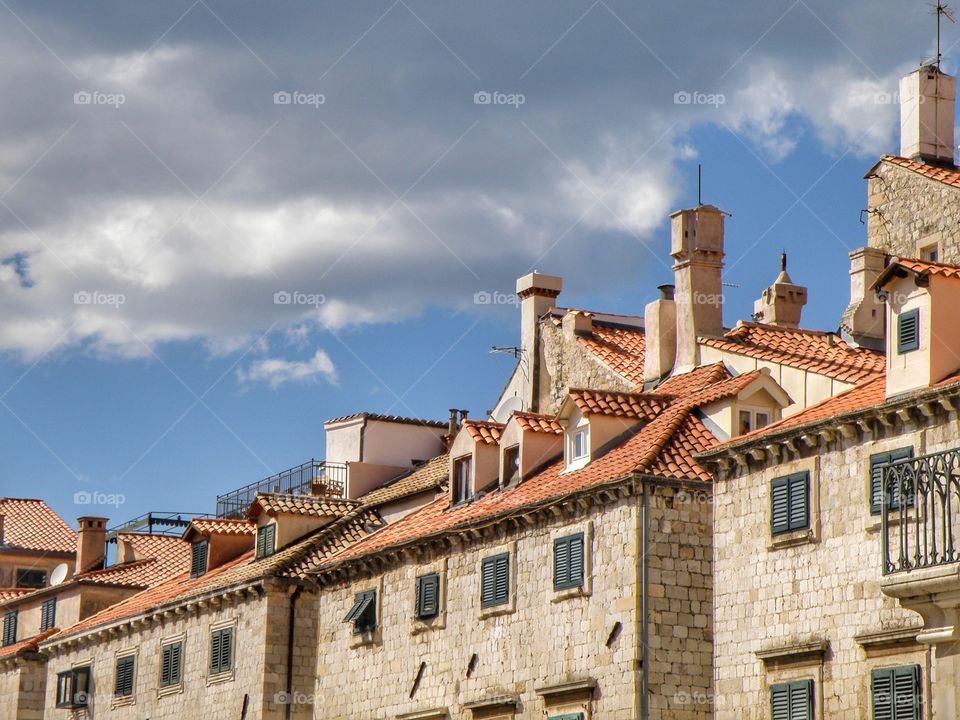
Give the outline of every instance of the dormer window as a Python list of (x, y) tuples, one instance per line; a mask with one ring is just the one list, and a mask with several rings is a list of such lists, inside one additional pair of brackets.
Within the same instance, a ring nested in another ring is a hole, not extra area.
[(257, 531), (256, 550), (256, 559), (260, 559), (274, 554), (276, 542), (276, 524), (272, 523), (259, 527)]
[(764, 427), (770, 423), (770, 415), (768, 411), (764, 411), (747, 409), (739, 410), (739, 434), (745, 434)]
[(207, 565), (209, 542), (205, 539), (192, 542), (191, 555), (191, 569), (190, 574), (191, 578), (195, 578), (204, 574), (207, 569)]
[(919, 349), (919, 309), (915, 309), (903, 312), (899, 315), (897, 325), (897, 343), (898, 353), (902, 354)]
[(453, 499), (454, 504), (468, 500), (471, 496), (472, 456), (468, 455), (454, 460), (453, 469), (452, 485)]
[(502, 485), (506, 485), (515, 482), (519, 479), (520, 471), (520, 445), (517, 444), (504, 449)]
[(571, 429), (568, 433), (566, 447), (566, 464), (568, 469), (580, 467), (588, 462), (590, 451), (589, 425), (584, 425), (579, 427)]

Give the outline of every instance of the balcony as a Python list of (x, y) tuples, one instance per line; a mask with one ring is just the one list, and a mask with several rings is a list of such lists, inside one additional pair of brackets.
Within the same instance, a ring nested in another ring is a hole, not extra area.
[(312, 460), (217, 497), (217, 518), (243, 518), (257, 493), (281, 493), (299, 495), (321, 495), (340, 498), (345, 497), (347, 477), (347, 464)]

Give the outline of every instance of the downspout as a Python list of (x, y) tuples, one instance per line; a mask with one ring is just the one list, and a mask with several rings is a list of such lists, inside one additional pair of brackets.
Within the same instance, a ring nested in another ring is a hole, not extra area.
[(286, 720), (291, 720), (292, 716), (294, 701), (293, 694), (293, 671), (294, 649), (295, 615), (296, 606), (298, 598), (303, 589), (302, 585), (298, 585), (290, 595), (289, 621), (288, 626), (287, 649), (286, 685), (285, 692), (287, 703), (285, 713)]
[(640, 555), (640, 646), (639, 651), (641, 676), (640, 681), (640, 691), (639, 704), (640, 720), (649, 720), (649, 653), (648, 649), (649, 633), (649, 572), (647, 556), (649, 544), (649, 503), (648, 484), (642, 480), (641, 502)]

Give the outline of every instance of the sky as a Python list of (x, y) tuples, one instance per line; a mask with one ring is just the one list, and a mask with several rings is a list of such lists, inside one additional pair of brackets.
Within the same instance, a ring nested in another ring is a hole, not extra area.
[[(835, 330), (849, 296), (847, 252), (864, 244), (865, 173), (883, 153), (898, 152), (897, 79), (934, 55), (934, 23), (925, 2), (784, 0), (650, 3), (633, 0), (284, 2), (178, 0), (156, 3), (0, 1), (0, 266), (0, 495), (44, 498), (66, 519), (100, 513), (116, 524), (150, 511), (213, 512), (215, 495), (324, 455), (323, 420), (361, 410), (443, 419), (450, 407), (468, 408), (475, 418), (491, 407), (512, 368), (512, 358), (489, 349), (518, 344), (518, 309), (511, 296), (516, 278), (534, 270), (564, 276), (560, 304), (637, 315), (671, 278), (668, 214), (697, 203), (697, 165), (703, 165), (702, 199), (727, 210), (724, 322), (750, 318), (755, 297), (775, 278), (784, 249), (793, 280), (810, 288), (803, 326)], [(944, 27), (944, 69), (954, 73), (960, 27)]]

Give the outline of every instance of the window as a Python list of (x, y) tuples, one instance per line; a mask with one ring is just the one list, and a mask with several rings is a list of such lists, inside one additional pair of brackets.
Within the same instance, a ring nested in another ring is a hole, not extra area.
[(919, 349), (919, 309), (913, 309), (900, 314), (898, 318), (898, 337), (897, 339), (898, 353), (902, 354)]
[(177, 685), (181, 682), (182, 674), (183, 641), (178, 641), (166, 644), (162, 646), (162, 651), (160, 681), (160, 687), (163, 688)]
[(13, 645), (16, 641), (17, 636), (18, 610), (11, 610), (4, 613), (3, 628), (3, 637), (2, 642), (3, 646)]
[(559, 538), (554, 540), (554, 589), (558, 590), (579, 587), (583, 584), (584, 572), (584, 533), (579, 533)]
[(809, 528), (809, 472), (803, 472), (772, 480), (771, 486), (771, 517), (772, 531), (773, 535)]
[(419, 619), (428, 619), (439, 615), (439, 598), (440, 576), (436, 573), (426, 575), (417, 577), (416, 582), (416, 617)]
[(486, 608), (507, 603), (509, 599), (509, 553), (503, 553), (483, 559), (481, 569), (481, 607)]
[(256, 550), (256, 559), (260, 559), (272, 555), (275, 551), (276, 523), (271, 523), (260, 527), (257, 531)]
[(191, 569), (191, 577), (195, 578), (204, 574), (207, 569), (208, 553), (209, 543), (207, 539), (192, 542)]
[(571, 432), (568, 437), (567, 452), (567, 464), (589, 457), (589, 426), (584, 426)]
[(754, 424), (756, 429), (760, 429), (767, 426), (770, 422), (768, 413), (764, 412), (756, 412), (754, 416), (755, 420)]
[(16, 577), (16, 587), (21, 588), (43, 588), (46, 584), (46, 573), (44, 570), (30, 569), (18, 569)]
[(376, 628), (376, 590), (368, 590), (356, 594), (354, 604), (344, 618), (344, 622), (352, 622), (354, 625), (354, 632), (358, 634), (362, 633), (371, 632)]
[(739, 410), (739, 434), (742, 435), (747, 433), (767, 426), (770, 422), (770, 418), (769, 413), (764, 411)]
[(90, 686), (90, 666), (71, 668), (58, 674), (57, 686), (56, 707), (69, 709), (86, 707), (88, 703), (88, 694)]
[(128, 697), (133, 695), (135, 667), (135, 658), (132, 654), (117, 659), (115, 671), (115, 680), (114, 695), (117, 697)]
[(939, 245), (936, 242), (921, 249), (920, 255), (922, 260), (933, 262), (939, 262)]
[(887, 718), (898, 720), (921, 720), (920, 665), (891, 668), (873, 670), (871, 677), (871, 690), (873, 709), (873, 719), (880, 720)]
[(49, 629), (55, 627), (56, 619), (56, 605), (57, 601), (56, 597), (52, 597), (43, 601), (41, 608), (41, 619), (40, 628), (41, 632)]
[(465, 456), (455, 460), (453, 468), (453, 503), (463, 502), (471, 497), (472, 456)]
[[(883, 479), (883, 465), (893, 462), (914, 457), (914, 452), (912, 447), (898, 449), (890, 452), (874, 454), (870, 456), (870, 470), (871, 474), (870, 491), (871, 515), (879, 515), (882, 509)], [(900, 508), (900, 483), (891, 480), (888, 490), (887, 498), (888, 510), (895, 511)], [(907, 506), (913, 505), (912, 479), (904, 478), (904, 487), (907, 492)]]
[(212, 631), (211, 640), (210, 669), (211, 674), (215, 674), (229, 671), (232, 667), (233, 626)]
[(502, 480), (505, 485), (519, 480), (520, 468), (520, 446), (518, 444), (504, 449), (503, 470), (504, 476)]
[(813, 680), (802, 680), (788, 683), (776, 684), (771, 687), (771, 712), (772, 720), (813, 720)]

